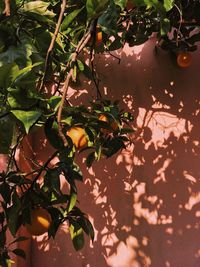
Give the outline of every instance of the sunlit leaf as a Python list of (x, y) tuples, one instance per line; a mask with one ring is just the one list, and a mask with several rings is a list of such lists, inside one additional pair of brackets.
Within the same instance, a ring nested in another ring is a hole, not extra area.
[(80, 227), (80, 225), (74, 221), (73, 220), (73, 224), (70, 225), (70, 234), (75, 250), (77, 250), (77, 251), (83, 248), (84, 244), (84, 236), (82, 227)]
[(11, 111), (14, 116), (19, 120), (21, 121), (24, 126), (26, 133), (28, 133), (30, 128), (36, 123), (40, 116), (41, 116), (42, 112), (37, 110), (38, 111), (29, 111), (17, 110), (13, 110)]
[(83, 7), (79, 9), (76, 9), (67, 15), (64, 19), (61, 25), (61, 29), (62, 31), (66, 30), (73, 21), (83, 9), (85, 7)]
[(171, 10), (173, 6), (174, 2), (174, 0), (164, 0), (164, 6), (166, 10), (167, 11)]
[(109, 4), (109, 0), (87, 0), (86, 5), (87, 13), (89, 18), (92, 19), (96, 18), (107, 8)]

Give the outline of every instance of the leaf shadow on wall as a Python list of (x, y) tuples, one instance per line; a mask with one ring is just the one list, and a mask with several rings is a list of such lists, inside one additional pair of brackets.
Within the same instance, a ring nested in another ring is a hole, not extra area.
[[(190, 267), (199, 267), (200, 263), (199, 223), (200, 211), (200, 164), (200, 97), (197, 59), (189, 69), (180, 69), (175, 66), (167, 53), (159, 51), (158, 56), (153, 54), (154, 41), (152, 40), (140, 48), (141, 52), (123, 52), (120, 66), (115, 58), (98, 56), (98, 71), (102, 83), (102, 91), (107, 92), (108, 98), (121, 100), (122, 106), (134, 113), (137, 131), (134, 137), (134, 146), (111, 159), (95, 163), (89, 173), (84, 166), (82, 167), (85, 182), (79, 186), (79, 198), (81, 208), (91, 216), (96, 232), (96, 237), (92, 246), (87, 239), (84, 249), (80, 252), (75, 252), (69, 239), (69, 235), (60, 230), (54, 242), (40, 243), (34, 242), (34, 247), (40, 246), (40, 250), (33, 249), (34, 266), (40, 267), (42, 258), (46, 265), (55, 266), (100, 267)], [(77, 92), (78, 98), (74, 99), (74, 103), (79, 103), (80, 99), (87, 102), (88, 94), (84, 89), (81, 95)], [(36, 261), (40, 258), (40, 263)]]

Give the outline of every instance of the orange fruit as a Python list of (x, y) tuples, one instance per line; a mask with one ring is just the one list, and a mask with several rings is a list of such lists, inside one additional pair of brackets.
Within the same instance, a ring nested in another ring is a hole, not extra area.
[(25, 225), (28, 232), (32, 235), (38, 236), (43, 234), (47, 232), (49, 229), (52, 221), (51, 217), (49, 213), (46, 209), (42, 208), (37, 208), (31, 211), (31, 220), (30, 224), (27, 224)]
[[(111, 120), (111, 121), (103, 114), (102, 113), (99, 117), (99, 120), (102, 121), (107, 122), (109, 124), (113, 131), (116, 131), (118, 129), (118, 125), (116, 121), (115, 120)], [(102, 132), (107, 133), (111, 132), (110, 131), (106, 129), (102, 129)]]
[(73, 126), (75, 127), (70, 128), (68, 132), (67, 131), (67, 135), (72, 139), (72, 141), (76, 148), (80, 148), (79, 149), (84, 147), (87, 146), (88, 140), (87, 142), (86, 134), (85, 130), (82, 128), (78, 126)]
[(189, 67), (191, 65), (192, 61), (192, 56), (189, 52), (185, 51), (181, 51), (183, 52), (179, 52), (177, 56), (177, 62), (178, 66), (182, 67), (183, 68)]
[(98, 31), (96, 34), (96, 45), (99, 46), (102, 42), (103, 38), (102, 31)]
[(108, 118), (103, 114), (101, 114), (98, 119), (101, 121), (108, 122), (109, 122)]

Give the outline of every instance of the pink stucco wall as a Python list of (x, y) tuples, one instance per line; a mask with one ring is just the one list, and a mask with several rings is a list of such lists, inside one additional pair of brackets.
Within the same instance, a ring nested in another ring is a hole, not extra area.
[[(96, 233), (95, 240), (92, 245), (86, 237), (86, 244), (83, 250), (79, 252), (75, 252), (72, 246), (67, 228), (62, 226), (55, 239), (48, 241), (46, 236), (32, 239), (31, 260), (31, 267), (75, 267), (200, 267), (200, 136), (200, 99), (199, 50), (193, 54), (193, 65), (187, 69), (181, 69), (176, 66), (168, 53), (159, 50), (156, 56), (153, 51), (156, 40), (152, 39), (148, 43), (134, 49), (125, 48), (120, 56), (122, 61), (119, 65), (117, 59), (107, 55), (103, 56), (97, 56), (96, 62), (102, 89), (109, 98), (121, 100), (121, 106), (134, 113), (135, 119), (133, 126), (138, 128), (133, 138), (133, 145), (113, 158), (96, 163), (88, 170), (82, 164), (82, 169), (85, 179), (83, 184), (79, 183), (79, 199), (81, 208), (91, 217)], [(74, 103), (87, 102), (95, 92), (92, 86), (83, 81), (79, 90), (75, 89), (70, 91)], [(79, 155), (78, 162), (84, 161), (84, 155)], [(45, 154), (40, 151), (41, 161)], [(85, 88), (89, 88), (89, 93)]]
[[(153, 51), (155, 43), (154, 38), (147, 43), (134, 49), (125, 48), (121, 55), (121, 63), (116, 59), (107, 55), (103, 56), (97, 56), (96, 62), (102, 89), (109, 98), (120, 99), (121, 105), (134, 113), (137, 130), (133, 140), (133, 146), (111, 159), (96, 163), (88, 172), (83, 164), (82, 168), (85, 178), (84, 184), (80, 184), (79, 189), (80, 206), (89, 214), (93, 222), (96, 233), (95, 241), (92, 245), (87, 238), (85, 248), (80, 252), (75, 252), (73, 248), (66, 228), (61, 228), (55, 240), (49, 242), (43, 236), (37, 243), (34, 239), (32, 245), (32, 267), (40, 267), (44, 266), (53, 267), (149, 267), (200, 267), (200, 181), (200, 107), (199, 50), (193, 54), (193, 65), (187, 69), (181, 69), (176, 66), (168, 53), (159, 50), (156, 56)], [(82, 82), (81, 87), (71, 91), (73, 102), (79, 104), (81, 99), (86, 103), (95, 93), (92, 85), (88, 86), (87, 82)], [(83, 160), (84, 155), (79, 155), (79, 161)], [(89, 88), (89, 93), (85, 88)]]

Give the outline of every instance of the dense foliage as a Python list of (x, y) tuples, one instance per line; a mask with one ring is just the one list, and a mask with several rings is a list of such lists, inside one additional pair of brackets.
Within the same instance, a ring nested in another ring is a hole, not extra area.
[[(129, 123), (132, 119), (132, 115), (125, 111), (121, 110), (117, 101), (113, 103), (105, 99), (100, 91), (98, 77), (95, 70), (93, 62), (96, 53), (111, 52), (121, 48), (127, 43), (131, 46), (139, 45), (147, 41), (151, 35), (156, 33), (158, 39), (157, 46), (169, 51), (175, 55), (180, 51), (192, 52), (198, 48), (196, 44), (200, 38), (199, 26), (200, 20), (200, 2), (196, 0), (75, 0), (64, 1), (52, 0), (48, 1), (8, 0), (0, 2), (0, 153), (8, 155), (7, 170), (0, 173), (0, 199), (1, 203), (0, 218), (0, 266), (9, 266), (12, 253), (25, 257), (24, 251), (18, 249), (12, 249), (12, 243), (8, 244), (6, 234), (9, 229), (13, 237), (13, 242), (23, 241), (27, 238), (17, 235), (20, 227), (31, 222), (31, 211), (38, 208), (45, 208), (51, 216), (52, 222), (48, 232), (49, 237), (55, 237), (58, 228), (63, 222), (67, 221), (74, 246), (77, 250), (84, 246), (84, 232), (93, 239), (94, 235), (93, 227), (85, 214), (77, 206), (77, 193), (76, 180), (83, 180), (80, 168), (76, 162), (77, 152), (85, 151), (87, 155), (86, 164), (89, 168), (95, 160), (99, 160), (103, 157), (110, 157), (129, 144), (128, 135), (131, 131)], [(32, 163), (31, 171), (23, 170), (18, 163), (16, 155), (25, 139), (42, 128), (49, 143), (55, 150), (42, 166), (34, 159), (26, 159)], [(81, 72), (88, 80), (92, 80), (97, 93), (96, 99), (90, 99), (90, 106), (72, 106), (67, 96), (69, 83), (73, 86), (78, 80)], [(74, 127), (84, 129), (87, 142), (82, 146), (77, 145), (67, 133)], [(68, 194), (62, 191), (60, 180), (61, 176), (65, 178), (69, 188)], [(52, 167), (49, 162), (57, 157), (57, 163)], [(53, 92), (50, 84), (55, 84)], [(83, 56), (83, 49), (87, 56)]]

